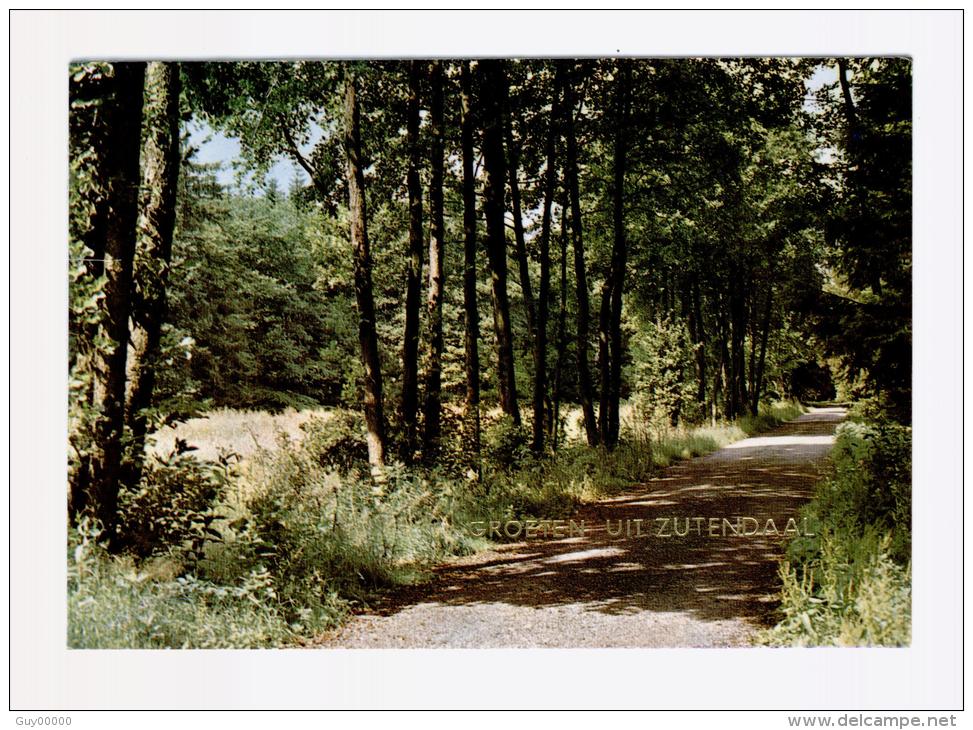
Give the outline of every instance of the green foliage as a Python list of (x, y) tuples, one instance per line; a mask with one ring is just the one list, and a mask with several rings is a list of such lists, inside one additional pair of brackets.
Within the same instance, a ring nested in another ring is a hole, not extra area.
[(743, 432), (748, 436), (774, 428), (783, 423), (794, 419), (805, 412), (804, 406), (795, 401), (780, 401), (775, 403), (761, 406), (756, 416), (746, 415), (738, 419), (736, 423)]
[(525, 426), (516, 424), (510, 416), (504, 416), (486, 427), (483, 434), (483, 450), (485, 458), (494, 465), (502, 469), (508, 469), (516, 465), (532, 459), (530, 448), (531, 438), (530, 432)]
[(184, 550), (198, 555), (207, 541), (221, 538), (211, 525), (220, 517), (215, 507), (226, 486), (230, 471), (230, 461), (225, 459), (218, 463), (199, 461), (185, 451), (185, 444), (177, 444), (177, 449), (165, 456), (152, 456), (145, 463), (141, 482), (136, 487), (121, 490), (119, 496), (119, 543), (139, 558), (169, 553), (173, 549)]
[(835, 165), (839, 186), (825, 227), (835, 276), (821, 306), (819, 326), (830, 352), (842, 359), (851, 379), (863, 375), (866, 394), (880, 394), (888, 400), (892, 415), (900, 422), (908, 424), (911, 412), (912, 348), (912, 91), (911, 60), (904, 57), (848, 60), (846, 76), (854, 102), (825, 100), (826, 114), (822, 123), (828, 127), (831, 143), (843, 152)]
[(328, 420), (314, 418), (302, 424), (301, 429), (305, 434), (303, 441), (304, 448), (315, 454), (319, 465), (325, 469), (345, 474), (357, 469), (365, 473), (368, 466), (364, 419), (360, 414), (346, 411), (337, 411)]
[[(317, 240), (311, 230), (321, 224), (315, 213), (301, 210), (287, 199), (231, 197), (210, 190), (211, 198), (200, 197), (199, 182), (189, 181), (182, 194), (197, 196), (180, 207), (179, 225), (175, 239), (171, 307), (174, 330), (183, 334), (184, 352), (169, 356), (181, 377), (170, 371), (168, 380), (160, 383), (158, 400), (170, 399), (187, 390), (215, 405), (277, 409), (339, 402), (356, 359), (353, 338), (357, 320), (352, 299), (348, 298), (350, 274), (338, 282), (320, 277), (319, 252), (307, 242)], [(330, 277), (343, 269), (331, 268)]]
[(85, 649), (212, 648), (254, 648), (280, 646), (293, 640), (293, 630), (277, 611), (268, 574), (259, 571), (247, 575), (236, 585), (218, 585), (189, 576), (177, 577), (177, 568), (164, 560), (138, 566), (130, 558), (110, 556), (98, 542), (98, 534), (86, 522), (70, 534), (68, 546), (68, 612), (67, 643), (70, 648)]
[(658, 432), (663, 432), (685, 420), (691, 422), (699, 419), (700, 413), (693, 411), (697, 385), (694, 370), (695, 347), (691, 344), (688, 331), (684, 322), (667, 318), (640, 324), (631, 340), (632, 366), (631, 378), (633, 393), (632, 397), (638, 416), (647, 427)]
[(794, 539), (788, 546), (787, 558), (779, 568), (783, 584), (780, 622), (764, 638), (769, 643), (780, 645), (909, 645), (911, 633), (911, 429), (890, 422), (864, 423), (852, 421), (839, 425), (833, 457), (833, 471), (804, 512), (812, 534)]
[(786, 562), (781, 565), (780, 574), (783, 583), (781, 612), (782, 620), (763, 637), (767, 643), (780, 646), (908, 646), (911, 642), (911, 569), (893, 560), (889, 553), (888, 537), (884, 539), (870, 526), (863, 535), (827, 532), (820, 536), (819, 553), (814, 559), (796, 565)]

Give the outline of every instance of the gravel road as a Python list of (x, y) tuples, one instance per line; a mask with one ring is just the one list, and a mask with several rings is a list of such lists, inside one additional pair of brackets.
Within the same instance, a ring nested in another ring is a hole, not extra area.
[(778, 564), (787, 527), (803, 532), (797, 509), (811, 498), (833, 442), (834, 427), (845, 415), (840, 408), (818, 408), (764, 435), (740, 441), (710, 455), (673, 465), (654, 479), (614, 498), (584, 506), (573, 517), (573, 533), (554, 537), (554, 525), (538, 526), (534, 537), (441, 565), (430, 583), (391, 592), (368, 613), (354, 617), (346, 626), (322, 636), (314, 645), (329, 648), (726, 647), (750, 645), (758, 630), (772, 623)]

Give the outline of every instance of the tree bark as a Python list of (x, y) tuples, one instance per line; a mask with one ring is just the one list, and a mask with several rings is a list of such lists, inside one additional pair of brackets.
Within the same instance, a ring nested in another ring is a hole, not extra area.
[(760, 397), (763, 387), (764, 372), (766, 359), (766, 354), (769, 338), (773, 297), (773, 289), (769, 288), (765, 305), (762, 328), (760, 349), (756, 371), (754, 379), (754, 385), (752, 394), (751, 411), (752, 415), (758, 415)]
[(625, 226), (625, 191), (624, 187), (627, 159), (627, 138), (630, 74), (629, 64), (622, 60), (616, 94), (616, 108), (613, 175), (613, 219), (614, 235), (611, 270), (611, 294), (609, 328), (610, 362), (607, 430), (602, 439), (609, 448), (616, 446), (619, 438), (620, 422), (619, 411), (623, 354), (621, 328), (621, 319), (627, 260), (627, 244)]
[(600, 443), (608, 446), (610, 441), (609, 434), (610, 389), (611, 367), (610, 336), (611, 319), (612, 271), (610, 263), (601, 287), (598, 326), (598, 344), (597, 365), (599, 376), (599, 395), (598, 426), (600, 437)]
[(565, 137), (567, 158), (565, 167), (570, 201), (577, 305), (576, 332), (576, 344), (578, 367), (578, 387), (582, 410), (587, 442), (591, 446), (599, 444), (599, 434), (593, 406), (592, 384), (588, 353), (590, 307), (583, 239), (583, 232), (578, 175), (577, 145), (574, 126), (573, 80), (568, 76), (564, 86)]
[(561, 220), (559, 270), (560, 275), (559, 296), (559, 306), (557, 322), (557, 332), (556, 355), (552, 386), (553, 402), (550, 428), (552, 444), (552, 448), (556, 451), (559, 443), (560, 423), (560, 406), (562, 394), (562, 378), (563, 366), (567, 345), (566, 322), (567, 298), (567, 205), (562, 205)]
[(424, 417), (425, 424), (424, 455), (427, 460), (433, 459), (438, 452), (441, 428), (441, 368), (443, 345), (443, 293), (445, 284), (443, 260), (444, 256), (444, 215), (443, 184), (445, 155), (444, 138), (443, 70), (440, 62), (434, 61), (429, 65), (432, 92), (431, 107), (431, 166), (432, 170), (430, 190), (431, 223), (429, 251), (429, 274), (427, 304), (429, 327), (429, 344)]
[(100, 305), (100, 322), (97, 338), (104, 341), (94, 347), (92, 367), (93, 380), (91, 405), (96, 413), (92, 435), (86, 495), (76, 495), (75, 511), (89, 514), (101, 522), (110, 546), (117, 546), (116, 515), (122, 471), (122, 441), (125, 411), (126, 369), (132, 294), (132, 272), (135, 248), (138, 205), (139, 164), (145, 64), (138, 62), (113, 63), (113, 75), (104, 104), (104, 120), (110, 130), (109, 148), (104, 151), (106, 198), (103, 253), (105, 281)]
[(407, 117), (407, 137), (408, 159), (407, 182), (409, 202), (409, 238), (405, 312), (405, 323), (402, 356), (403, 367), (400, 415), (403, 431), (402, 458), (407, 463), (413, 463), (417, 448), (416, 425), (418, 406), (418, 360), (421, 284), (423, 264), (423, 215), (422, 192), (420, 177), (421, 149), (419, 142), (421, 65), (413, 59), (410, 63)]
[(518, 265), (518, 270), (524, 304), (528, 333), (528, 341), (534, 342), (536, 335), (536, 313), (532, 285), (529, 273), (529, 261), (526, 247), (521, 198), (518, 179), (519, 157), (513, 138), (511, 113), (508, 107), (506, 111), (505, 137), (510, 159), (508, 167), (509, 183), (515, 239), (515, 247)]
[(843, 98), (848, 128), (849, 149), (854, 149), (857, 141), (856, 137), (858, 130), (858, 120), (857, 113), (851, 93), (850, 83), (848, 79), (848, 67), (847, 60), (843, 58), (837, 58), (838, 72), (838, 76)]
[(693, 324), (691, 327), (693, 340), (695, 347), (695, 354), (698, 381), (697, 398), (702, 417), (705, 417), (705, 413), (707, 397), (706, 374), (707, 370), (706, 341), (706, 331), (703, 319), (698, 277), (694, 275), (691, 287), (691, 320)]
[(361, 361), (364, 372), (364, 392), (363, 407), (366, 424), (368, 456), (374, 477), (380, 480), (385, 462), (385, 431), (380, 358), (378, 344), (372, 282), (372, 262), (367, 234), (367, 217), (364, 176), (361, 158), (360, 112), (357, 97), (357, 72), (352, 66), (345, 70), (344, 87), (344, 146), (346, 157), (346, 174), (348, 183), (356, 299), (359, 316), (359, 338)]
[(477, 294), (476, 247), (476, 223), (477, 219), (475, 193), (473, 132), (474, 128), (471, 110), (472, 80), (469, 62), (463, 62), (461, 69), (461, 138), (463, 173), (462, 195), (463, 200), (464, 252), (464, 268), (463, 287), (465, 322), (464, 338), (466, 389), (465, 415), (471, 431), (472, 447), (479, 475), (480, 429), (479, 403), (480, 399), (478, 340), (479, 336), (479, 319)]
[(129, 482), (134, 485), (140, 482), (148, 423), (146, 410), (151, 407), (160, 350), (162, 328), (168, 313), (167, 292), (176, 214), (176, 199), (180, 158), (179, 116), (180, 70), (178, 63), (152, 62), (146, 66), (143, 127), (141, 202), (133, 270), (134, 281), (132, 314), (131, 345), (128, 355), (128, 395), (126, 405), (126, 421), (130, 432), (129, 465)]
[(555, 80), (555, 87), (548, 132), (546, 151), (546, 166), (544, 182), (544, 196), (540, 242), (540, 275), (538, 308), (533, 350), (535, 371), (533, 401), (533, 448), (537, 453), (544, 449), (545, 426), (545, 399), (547, 388), (547, 326), (550, 292), (550, 244), (552, 220), (552, 208), (557, 178), (556, 163), (556, 146), (559, 124), (559, 104), (561, 92), (561, 70), (557, 68)]
[(483, 79), (483, 140), (482, 147), (485, 174), (484, 193), (484, 210), (486, 219), (488, 260), (491, 272), (494, 321), (498, 347), (498, 381), (501, 410), (518, 426), (521, 422), (516, 389), (512, 333), (507, 286), (507, 267), (504, 216), (504, 185), (506, 164), (503, 141), (504, 128), (503, 111), (507, 84), (501, 60), (485, 60), (480, 62)]

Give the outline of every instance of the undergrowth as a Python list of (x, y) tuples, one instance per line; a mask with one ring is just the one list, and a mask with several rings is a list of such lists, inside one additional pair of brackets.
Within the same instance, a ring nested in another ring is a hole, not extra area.
[(908, 646), (911, 641), (911, 428), (880, 419), (865, 421), (854, 419), (838, 426), (830, 476), (823, 481), (814, 500), (803, 510), (812, 534), (796, 538), (789, 544), (786, 557), (779, 569), (782, 585), (779, 623), (762, 637), (765, 643), (781, 646), (834, 645), (851, 646)]
[(69, 533), (68, 644), (78, 648), (240, 648), (296, 645), (340, 624), (352, 609), (368, 604), (380, 589), (424, 580), (429, 567), (449, 557), (488, 548), (488, 540), (475, 534), (474, 522), (567, 517), (582, 502), (596, 500), (648, 479), (673, 460), (707, 453), (760, 428), (798, 415), (799, 405), (771, 408), (759, 418), (715, 427), (653, 432), (629, 417), (619, 445), (612, 451), (569, 442), (554, 455), (533, 455), (528, 430), (502, 418), (486, 425), (479, 476), (455, 454), (445, 454), (436, 468), (389, 466), (377, 485), (369, 475), (360, 416), (335, 413), (302, 421), (300, 440), (281, 430), (275, 448), (259, 447), (242, 465), (226, 457), (217, 463), (197, 460), (182, 451), (154, 459), (138, 490), (121, 496), (124, 555), (110, 555), (101, 547), (96, 526), (85, 523)]

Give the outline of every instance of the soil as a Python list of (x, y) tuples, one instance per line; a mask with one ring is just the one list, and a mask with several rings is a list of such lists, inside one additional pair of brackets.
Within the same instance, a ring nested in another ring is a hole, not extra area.
[[(314, 642), (315, 646), (332, 648), (731, 647), (752, 645), (760, 630), (773, 624), (779, 586), (778, 565), (787, 539), (806, 529), (797, 512), (813, 495), (832, 446), (835, 426), (845, 416), (842, 408), (816, 408), (796, 419), (760, 436), (737, 442), (708, 456), (680, 462), (653, 479), (611, 499), (583, 506), (572, 518), (574, 530), (537, 527), (533, 536), (439, 566), (430, 582), (390, 592), (368, 611)], [(525, 525), (505, 525), (512, 534)]]

